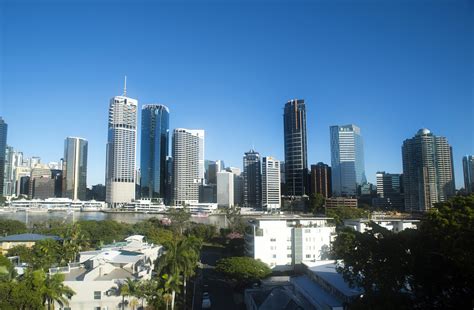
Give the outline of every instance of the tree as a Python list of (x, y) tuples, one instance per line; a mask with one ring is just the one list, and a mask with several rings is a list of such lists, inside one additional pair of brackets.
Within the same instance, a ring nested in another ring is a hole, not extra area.
[(345, 230), (337, 237), (333, 247), (336, 256), (345, 262), (339, 269), (345, 279), (353, 285), (365, 289), (364, 297), (356, 301), (351, 307), (363, 309), (413, 309), (470, 309), (474, 304), (474, 242), (474, 195), (466, 197), (456, 197), (448, 202), (439, 204), (432, 210), (428, 212), (417, 230), (408, 229), (398, 233), (393, 233), (374, 224), (370, 224), (372, 229), (363, 233), (352, 232)]
[(137, 280), (133, 280), (129, 278), (128, 278), (123, 282), (122, 282), (118, 285), (118, 289), (119, 293), (122, 297), (122, 301), (121, 306), (122, 304), (122, 309), (125, 309), (125, 298), (128, 296), (136, 296), (140, 293), (138, 293), (139, 289), (139, 283)]
[(168, 217), (171, 221), (171, 227), (180, 235), (182, 235), (186, 227), (186, 226), (190, 219), (191, 215), (186, 209), (185, 207), (181, 208), (171, 208), (168, 212)]
[(66, 263), (75, 262), (78, 254), (83, 249), (88, 247), (88, 243), (85, 239), (85, 237), (81, 230), (80, 225), (76, 223), (68, 227), (67, 231), (63, 237), (63, 259)]
[(244, 286), (248, 284), (264, 278), (271, 274), (271, 269), (264, 263), (258, 260), (248, 257), (230, 257), (221, 259), (217, 262), (216, 271), (221, 273), (230, 279), (235, 281), (239, 284)]
[(368, 217), (370, 213), (367, 211), (359, 208), (351, 207), (339, 206), (335, 208), (326, 208), (326, 216), (334, 218), (335, 221), (337, 225), (343, 225), (345, 219), (363, 218), (367, 218)]
[(315, 193), (317, 194), (311, 194), (309, 197), (309, 211), (314, 214), (317, 214), (324, 213), (324, 207), (325, 199), (323, 195), (319, 193)]
[(59, 274), (47, 275), (40, 269), (41, 277), (45, 277), (42, 293), (44, 303), (47, 303), (48, 309), (54, 309), (54, 303), (58, 303), (62, 307), (69, 304), (69, 300), (75, 293), (74, 291), (63, 283), (64, 279), (64, 274)]
[(245, 224), (243, 218), (241, 214), (241, 210), (239, 207), (235, 206), (226, 209), (225, 218), (226, 216), (226, 224), (228, 224), (228, 228), (230, 229), (230, 232), (236, 232), (243, 233), (245, 229)]
[(24, 223), (17, 220), (1, 219), (0, 220), (0, 236), (3, 236), (17, 234), (25, 233), (27, 232), (27, 228), (25, 224)]

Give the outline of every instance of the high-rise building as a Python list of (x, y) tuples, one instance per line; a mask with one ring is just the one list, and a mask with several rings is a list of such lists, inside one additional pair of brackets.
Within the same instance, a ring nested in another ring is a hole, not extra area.
[(14, 162), (13, 164), (14, 156), (14, 152), (13, 147), (9, 146), (8, 145), (5, 149), (4, 175), (3, 191), (3, 195), (6, 196), (12, 196), (14, 192), (13, 193), (14, 187)]
[(366, 182), (365, 167), (364, 159), (363, 142), (359, 127), (352, 125), (334, 126), (330, 126), (331, 159), (332, 171), (332, 188), (333, 196), (355, 196), (359, 187)]
[(242, 206), (243, 196), (243, 178), (242, 173), (240, 168), (232, 167), (227, 167), (226, 170), (233, 173), (234, 193), (234, 206), (239, 205), (237, 206)]
[(284, 108), (284, 133), (285, 161), (286, 196), (302, 196), (309, 193), (308, 182), (307, 155), (306, 113), (305, 103), (304, 100), (298, 99), (287, 101)]
[(63, 197), (69, 198), (73, 200), (86, 200), (87, 180), (87, 167), (88, 143), (85, 139), (77, 137), (68, 137), (65, 139), (64, 150), (63, 175), (63, 180), (62, 184), (63, 188), (62, 193)]
[(325, 198), (331, 197), (332, 193), (331, 181), (331, 167), (326, 164), (320, 162), (315, 165), (311, 165), (311, 194), (321, 194)]
[(451, 196), (455, 195), (455, 188), (452, 155), (452, 149), (445, 137), (436, 136), (427, 129), (420, 129), (413, 138), (405, 140), (402, 147), (404, 194), (405, 198), (405, 211), (412, 212), (426, 211), (430, 209), (434, 203), (446, 201)]
[(375, 208), (380, 209), (395, 209), (399, 210), (403, 209), (404, 205), (403, 198), (403, 193), (402, 174), (394, 174), (383, 172), (376, 172), (377, 198), (372, 198), (372, 204)]
[(280, 175), (280, 161), (279, 161), (272, 157), (262, 157), (262, 201), (263, 207), (268, 210), (273, 209), (277, 209), (281, 208)]
[(221, 171), (217, 173), (217, 200), (218, 206), (227, 207), (234, 207), (234, 173), (225, 171)]
[(261, 188), (261, 162), (259, 153), (252, 150), (246, 152), (243, 158), (243, 176), (244, 180), (243, 195), (243, 206), (253, 208), (261, 208), (261, 204), (262, 200), (261, 195), (262, 195)]
[(463, 157), (463, 165), (464, 183), (465, 191), (468, 193), (474, 193), (474, 156), (472, 155), (467, 155)]
[(28, 197), (31, 199), (35, 198), (39, 199), (43, 199), (50, 198), (54, 197), (54, 181), (51, 177), (51, 169), (46, 165), (38, 164), (32, 168), (31, 172), (31, 176), (29, 180), (29, 188)]
[(140, 166), (141, 170), (141, 199), (155, 199), (159, 198), (164, 199), (166, 196), (166, 180), (167, 168), (166, 159), (169, 154), (169, 110), (165, 105), (149, 104), (142, 107), (141, 140)]
[(203, 158), (204, 150), (204, 130), (191, 130), (182, 128), (178, 128), (173, 131), (172, 151), (173, 163), (173, 204), (176, 206), (199, 202), (199, 186), (203, 183), (204, 171), (204, 162)]
[(3, 195), (4, 189), (4, 183), (5, 165), (5, 161), (7, 142), (7, 132), (8, 126), (6, 122), (4, 121), (2, 117), (0, 117), (0, 195)]
[(54, 197), (63, 197), (63, 170), (57, 169), (51, 169), (51, 178), (53, 179), (54, 183)]
[(137, 100), (127, 97), (125, 88), (123, 96), (115, 96), (110, 101), (109, 109), (108, 132), (108, 138), (106, 156), (106, 202), (112, 207), (116, 207), (129, 202), (135, 199), (136, 187), (135, 172), (136, 174), (136, 147), (137, 125), (137, 108), (138, 104)]

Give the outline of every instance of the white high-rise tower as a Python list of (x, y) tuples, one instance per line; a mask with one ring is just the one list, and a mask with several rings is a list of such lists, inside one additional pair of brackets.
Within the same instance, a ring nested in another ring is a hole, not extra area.
[(137, 127), (137, 112), (138, 100), (126, 97), (126, 83), (123, 96), (116, 96), (111, 99), (109, 107), (108, 136), (106, 160), (106, 202), (112, 207), (117, 207), (125, 203), (130, 202), (135, 199), (135, 191), (136, 177), (135, 173), (136, 167), (136, 149)]
[(268, 210), (273, 209), (278, 209), (281, 207), (280, 174), (280, 161), (277, 160), (271, 157), (263, 157), (262, 164), (262, 201), (263, 207)]
[(198, 203), (199, 199), (199, 185), (202, 184), (204, 177), (204, 130), (191, 130), (180, 128), (176, 128), (173, 133), (172, 149), (173, 165), (173, 201), (174, 205), (179, 206), (183, 204)]

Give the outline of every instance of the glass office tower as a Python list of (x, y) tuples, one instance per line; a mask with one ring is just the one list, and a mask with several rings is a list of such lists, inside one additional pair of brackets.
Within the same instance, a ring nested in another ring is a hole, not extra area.
[(63, 186), (62, 195), (65, 197), (75, 200), (86, 200), (87, 182), (87, 163), (88, 143), (85, 139), (76, 137), (68, 137), (65, 139), (64, 150), (64, 159), (62, 177), (63, 177), (62, 188)]
[(167, 165), (166, 160), (169, 153), (169, 110), (167, 106), (156, 104), (143, 105), (142, 112), (141, 135), (141, 153), (140, 157), (141, 177), (141, 199), (153, 199), (160, 198), (164, 199), (166, 196), (166, 187)]
[(308, 182), (307, 155), (306, 115), (306, 112), (304, 100), (298, 99), (287, 101), (284, 108), (284, 136), (285, 158), (285, 171), (286, 195), (291, 196), (302, 196), (309, 193)]
[(0, 195), (1, 197), (3, 195), (4, 187), (5, 162), (6, 151), (7, 143), (7, 129), (8, 127), (4, 120), (0, 117)]
[(352, 125), (334, 126), (330, 127), (331, 158), (332, 172), (332, 186), (333, 196), (356, 196), (358, 187), (366, 183), (365, 166), (364, 159), (363, 142), (359, 127)]

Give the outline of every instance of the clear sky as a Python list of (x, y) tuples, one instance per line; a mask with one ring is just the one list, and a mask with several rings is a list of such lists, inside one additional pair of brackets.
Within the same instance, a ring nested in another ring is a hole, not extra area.
[(288, 99), (301, 98), (307, 102), (308, 163), (330, 162), (329, 125), (354, 123), (360, 127), (364, 138), (366, 171), (369, 181), (375, 182), (375, 172), (379, 170), (395, 173), (402, 171), (401, 146), (404, 139), (412, 137), (419, 128), (426, 127), (436, 134), (446, 136), (453, 147), (457, 188), (462, 187), (462, 155), (474, 153), (473, 125), (474, 121), (474, 2), (469, 0), (433, 1), (223, 1), (48, 1), (0, 0), (0, 114), (9, 125), (8, 144), (30, 156), (40, 156), (44, 162), (57, 161), (62, 157), (65, 136), (81, 136), (89, 141), (88, 185), (104, 182), (108, 103), (110, 98), (122, 93), (124, 75), (128, 76), (127, 95), (139, 100), (139, 104), (160, 103), (169, 106), (171, 128), (206, 129), (206, 159), (224, 159), (226, 165), (241, 167), (243, 153), (253, 146), (264, 156), (272, 155), (283, 161), (283, 106)]

